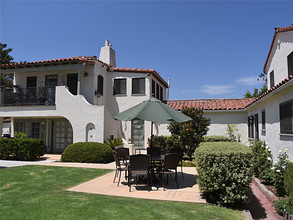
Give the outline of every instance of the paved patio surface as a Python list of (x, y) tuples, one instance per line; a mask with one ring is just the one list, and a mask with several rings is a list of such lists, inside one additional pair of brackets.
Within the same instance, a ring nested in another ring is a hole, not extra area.
[(98, 194), (127, 197), (138, 198), (173, 201), (177, 201), (199, 203), (207, 203), (201, 197), (198, 186), (196, 183), (196, 169), (193, 167), (183, 167), (184, 175), (183, 179), (180, 172), (178, 174), (178, 178), (179, 188), (177, 189), (173, 174), (169, 179), (169, 183), (166, 187), (166, 191), (163, 190), (161, 182), (158, 178), (156, 184), (159, 187), (152, 187), (152, 190), (149, 191), (149, 187), (145, 184), (132, 184), (131, 191), (130, 193), (127, 184), (127, 180), (125, 180), (122, 173), (121, 183), (117, 188), (117, 178), (115, 183), (113, 184), (114, 172), (102, 176), (81, 184), (67, 190), (71, 191)]

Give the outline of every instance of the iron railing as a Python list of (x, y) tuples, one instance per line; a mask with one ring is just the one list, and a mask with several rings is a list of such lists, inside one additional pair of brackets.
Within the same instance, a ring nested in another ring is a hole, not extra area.
[(55, 105), (55, 87), (39, 87), (37, 88), (24, 88), (6, 89), (2, 88), (0, 92), (0, 105), (3, 106), (13, 106), (34, 105)]

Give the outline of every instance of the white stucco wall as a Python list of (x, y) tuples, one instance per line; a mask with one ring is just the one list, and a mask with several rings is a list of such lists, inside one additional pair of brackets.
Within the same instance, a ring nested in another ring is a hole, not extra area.
[(92, 140), (99, 142), (103, 142), (104, 138), (104, 106), (98, 106), (92, 105), (86, 101), (86, 99), (81, 95), (73, 96), (68, 90), (65, 86), (56, 86), (56, 106), (18, 106), (0, 107), (0, 116), (3, 117), (21, 118), (28, 117), (45, 117), (43, 118), (52, 117), (63, 117), (67, 119), (71, 124), (73, 129), (73, 142), (82, 142), (86, 141), (86, 131), (87, 125), (91, 123), (95, 125), (95, 131), (92, 131)]
[[(288, 77), (288, 70), (287, 57), (293, 50), (293, 31), (289, 31), (289, 32), (278, 33), (275, 40), (266, 68), (267, 75), (268, 79), (268, 86), (270, 89), (270, 72), (274, 70), (274, 77), (275, 85), (282, 81), (283, 80)], [(278, 45), (278, 40), (280, 43), (280, 45)]]
[[(288, 154), (293, 161), (293, 135), (287, 134), (288, 135), (280, 134), (280, 117), (279, 108), (279, 104), (293, 99), (293, 82), (292, 80), (285, 86), (287, 87), (283, 89), (279, 92), (276, 92), (266, 96), (263, 100), (259, 100), (256, 104), (248, 108), (248, 116), (258, 113), (259, 117), (259, 128), (260, 140), (263, 140), (271, 147), (274, 161), (276, 161), (280, 150), (284, 151), (282, 150), (288, 149)], [(261, 122), (262, 124), (261, 115), (261, 111), (265, 109), (266, 119), (266, 128), (265, 132), (261, 132)]]

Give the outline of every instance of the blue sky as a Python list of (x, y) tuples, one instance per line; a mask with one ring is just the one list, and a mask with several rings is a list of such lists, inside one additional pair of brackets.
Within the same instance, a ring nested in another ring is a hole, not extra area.
[(0, 41), (13, 49), (12, 55), (16, 61), (31, 61), (52, 59), (75, 56), (99, 56), (99, 50), (104, 44), (105, 39), (109, 39), (116, 53), (117, 66), (122, 67), (145, 68), (155, 69), (166, 81), (171, 78), (170, 99), (232, 98), (242, 98), (248, 88), (251, 92), (255, 87), (260, 88), (262, 84), (255, 79), (262, 71), (274, 33), (274, 27), (290, 26), (293, 22), (293, 2), (285, 1), (106, 1), (12, 1), (6, 1), (0, 0)]

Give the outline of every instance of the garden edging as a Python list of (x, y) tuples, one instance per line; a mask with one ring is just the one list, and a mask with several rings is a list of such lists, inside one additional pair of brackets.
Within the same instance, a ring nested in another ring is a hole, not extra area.
[(272, 192), (265, 187), (260, 181), (260, 180), (255, 177), (253, 178), (253, 182), (256, 186), (267, 199), (272, 203), (276, 200), (279, 198)]

